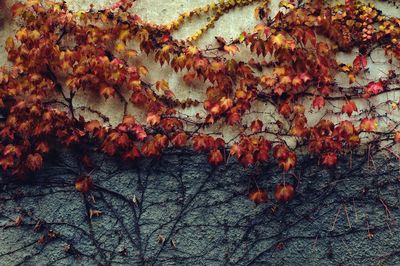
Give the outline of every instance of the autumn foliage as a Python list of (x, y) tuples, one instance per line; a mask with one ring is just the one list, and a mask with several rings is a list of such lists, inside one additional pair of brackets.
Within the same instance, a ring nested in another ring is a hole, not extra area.
[[(183, 14), (169, 24), (157, 25), (144, 21), (130, 10), (133, 2), (122, 0), (102, 10), (70, 11), (65, 3), (32, 0), (12, 6), (12, 15), (21, 25), (15, 35), (7, 39), (5, 46), (11, 66), (0, 68), (0, 79), (0, 166), (4, 173), (19, 177), (23, 177), (42, 168), (47, 154), (59, 146), (80, 150), (85, 168), (92, 168), (88, 153), (96, 151), (127, 160), (134, 160), (139, 157), (159, 157), (168, 148), (192, 148), (197, 152), (206, 152), (210, 165), (217, 166), (235, 158), (244, 167), (257, 166), (273, 160), (286, 172), (294, 171), (300, 152), (307, 152), (326, 167), (333, 167), (341, 156), (350, 155), (363, 147), (376, 151), (390, 148), (400, 141), (399, 125), (391, 117), (397, 113), (398, 99), (391, 98), (377, 105), (374, 98), (399, 90), (398, 68), (400, 57), (400, 18), (386, 16), (372, 5), (350, 0), (344, 4), (335, 6), (329, 1), (281, 1), (281, 11), (270, 17), (269, 1), (231, 0), (208, 5)], [(199, 48), (195, 42), (229, 9), (259, 2), (255, 14), (259, 22), (251, 32), (244, 32), (235, 39), (229, 41), (217, 36), (214, 48)], [(205, 91), (205, 99), (179, 99), (166, 80), (148, 82), (148, 68), (134, 60), (141, 54), (147, 54), (149, 58), (182, 74), (185, 82), (190, 85), (200, 82), (209, 84)], [(118, 98), (124, 106), (124, 118), (118, 125), (110, 125), (107, 116), (84, 106), (79, 108), (98, 115), (98, 119), (88, 120), (81, 114), (73, 102), (80, 91), (89, 91), (107, 99)], [(369, 57), (377, 49), (383, 49), (385, 64), (394, 66), (377, 80), (370, 80), (363, 85), (357, 80), (368, 72)], [(174, 39), (173, 34), (185, 21), (203, 13), (214, 13), (209, 23), (185, 40)], [(288, 201), (294, 196), (294, 187), (289, 184), (279, 184), (275, 193), (276, 201)], [(234, 139), (228, 140), (213, 134), (214, 125), (223, 125), (239, 132)], [(254, 111), (253, 106), (261, 103), (267, 105), (273, 110), (271, 117), (263, 114), (250, 121), (244, 118)], [(87, 192), (92, 185), (92, 179), (84, 175), (74, 183), (78, 191)], [(358, 54), (352, 64), (341, 63), (337, 58), (338, 52), (348, 53), (355, 50)], [(143, 122), (126, 110), (129, 103), (144, 112), (146, 118)], [(256, 204), (266, 200), (268, 195), (262, 190), (258, 190), (249, 196)], [(252, 56), (246, 60), (236, 59), (243, 50), (249, 50)], [(202, 109), (194, 116), (181, 115), (184, 111), (192, 108)], [(340, 86), (336, 80), (337, 75), (344, 76), (349, 86)]]

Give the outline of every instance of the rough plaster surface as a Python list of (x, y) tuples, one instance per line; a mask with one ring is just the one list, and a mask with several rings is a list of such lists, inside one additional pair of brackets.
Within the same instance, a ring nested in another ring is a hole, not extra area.
[[(400, 265), (399, 192), (399, 162), (376, 158), (372, 164), (361, 158), (353, 158), (351, 168), (348, 161), (340, 163), (337, 168), (329, 170), (313, 167), (309, 158), (303, 158), (296, 172), (300, 178), (295, 199), (288, 204), (277, 204), (273, 201), (257, 206), (246, 198), (248, 191), (255, 183), (267, 189), (271, 199), (274, 184), (284, 179), (293, 182), (293, 177), (283, 175), (275, 167), (268, 165), (257, 171), (250, 169), (245, 171), (232, 162), (216, 170), (207, 165), (205, 156), (185, 152), (166, 155), (159, 160), (141, 160), (129, 165), (99, 157), (95, 158), (96, 169), (92, 173), (96, 188), (86, 195), (76, 192), (73, 184), (80, 167), (69, 153), (51, 154), (52, 162), (29, 183), (16, 183), (3, 179), (0, 184), (0, 265), (245, 265)], [(37, 242), (42, 235), (48, 236), (49, 229), (58, 236), (52, 239), (48, 237), (43, 245)], [(103, 213), (98, 217), (89, 218), (89, 209), (99, 210)], [(21, 214), (24, 220), (20, 227), (15, 227), (14, 219)], [(34, 231), (34, 226), (39, 220), (43, 223), (42, 229)], [(68, 244), (72, 248), (66, 253), (63, 248)]]

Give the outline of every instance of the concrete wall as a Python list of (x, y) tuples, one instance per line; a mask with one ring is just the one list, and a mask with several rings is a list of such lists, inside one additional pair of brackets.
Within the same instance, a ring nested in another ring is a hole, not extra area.
[[(205, 157), (187, 152), (172, 152), (158, 160), (140, 160), (130, 165), (100, 157), (94, 157), (96, 168), (91, 174), (96, 188), (86, 194), (78, 193), (74, 187), (74, 180), (79, 174), (80, 167), (71, 154), (61, 153), (50, 155), (53, 159), (44, 170), (27, 183), (4, 180), (0, 182), (0, 265), (246, 265), (400, 265), (399, 192), (399, 163), (377, 157), (368, 163), (364, 158), (353, 158), (351, 168), (348, 161), (342, 162), (334, 169), (327, 170), (316, 167), (314, 161), (304, 157), (295, 172), (300, 181), (297, 185), (295, 199), (288, 204), (277, 204), (273, 198), (274, 184), (286, 180), (296, 184), (296, 179), (288, 175), (284, 176), (274, 165), (267, 165), (263, 168), (244, 170), (234, 162), (214, 170), (207, 164)], [(247, 193), (255, 184), (267, 189), (271, 200), (258, 206), (247, 199)], [(89, 217), (90, 209), (101, 211), (101, 215)], [(23, 219), (22, 225), (16, 226), (14, 220), (20, 215)], [(40, 229), (34, 229), (39, 220), (42, 225)]]

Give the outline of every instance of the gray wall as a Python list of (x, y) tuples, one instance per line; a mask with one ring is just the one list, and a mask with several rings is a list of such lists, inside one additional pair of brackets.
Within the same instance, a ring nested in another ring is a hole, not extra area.
[[(96, 189), (85, 195), (76, 191), (74, 187), (74, 180), (80, 173), (80, 166), (73, 155), (67, 153), (53, 154), (45, 169), (28, 182), (18, 183), (3, 177), (0, 187), (0, 265), (175, 265), (400, 265), (399, 210), (399, 163), (376, 157), (368, 163), (362, 158), (353, 158), (351, 168), (348, 161), (341, 162), (338, 167), (331, 169), (320, 168), (309, 158), (304, 158), (295, 171), (300, 180), (295, 199), (288, 204), (277, 204), (273, 199), (273, 186), (283, 178), (281, 171), (274, 165), (267, 165), (260, 169), (250, 169), (244, 170), (233, 161), (222, 167), (213, 170), (207, 163), (204, 156), (186, 152), (170, 153), (159, 160), (139, 160), (130, 165), (101, 157), (94, 158), (96, 168), (92, 173)], [(247, 199), (248, 190), (255, 182), (268, 190), (270, 197), (268, 203), (257, 206)], [(102, 216), (88, 218), (89, 209), (101, 210)], [(13, 221), (19, 215), (23, 215), (23, 224), (17, 228)], [(42, 235), (46, 235), (44, 244), (36, 243)], [(42, 224), (40, 231), (33, 229), (39, 220)], [(134, 195), (140, 200), (137, 206), (131, 201)], [(162, 244), (158, 243), (159, 234), (166, 238)], [(297, 182), (288, 174), (285, 179), (290, 182)], [(65, 244), (71, 245), (68, 253), (63, 250)]]

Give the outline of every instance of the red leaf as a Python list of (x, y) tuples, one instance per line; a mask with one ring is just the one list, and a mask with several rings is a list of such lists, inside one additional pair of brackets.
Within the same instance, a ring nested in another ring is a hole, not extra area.
[(371, 82), (367, 85), (366, 89), (366, 93), (370, 95), (374, 95), (379, 93), (383, 91), (384, 90), (382, 82), (378, 81), (380, 82)]
[(280, 159), (284, 159), (288, 157), (289, 155), (289, 151), (286, 145), (280, 144), (278, 145), (276, 145), (273, 149), (273, 154), (274, 158), (278, 160)]
[(210, 153), (208, 159), (208, 160), (210, 164), (216, 166), (222, 164), (224, 160), (223, 156), (220, 150), (218, 149), (213, 149)]
[(310, 41), (313, 46), (316, 47), (317, 41), (315, 32), (311, 29), (309, 29), (304, 31), (304, 42), (306, 45), (307, 41)]
[(150, 113), (147, 115), (146, 122), (152, 126), (154, 126), (159, 124), (161, 119), (160, 115), (154, 113)]
[(268, 195), (266, 191), (262, 189), (258, 188), (254, 188), (251, 190), (250, 191), (248, 195), (248, 198), (252, 201), (257, 205), (263, 203), (265, 203), (268, 199)]
[(89, 122), (85, 125), (85, 130), (88, 132), (92, 132), (96, 129), (100, 128), (101, 126), (100, 122), (97, 120), (93, 120)]
[(293, 198), (294, 196), (294, 189), (293, 185), (285, 183), (281, 183), (283, 184), (278, 184), (275, 189), (275, 199), (279, 202), (287, 202)]
[(38, 152), (42, 154), (48, 153), (50, 149), (48, 143), (43, 141), (39, 143), (38, 143), (35, 150)]
[(284, 169), (283, 170), (287, 172), (288, 171), (295, 166), (297, 159), (297, 157), (295, 153), (290, 151), (288, 157), (284, 159), (281, 159), (278, 161), (280, 166)]
[(187, 141), (188, 138), (186, 133), (185, 132), (182, 132), (178, 133), (173, 137), (171, 141), (173, 145), (179, 148), (184, 147), (186, 145)]
[(346, 114), (350, 117), (352, 113), (358, 111), (357, 107), (355, 103), (352, 101), (350, 100), (346, 102), (342, 107), (342, 113), (348, 113)]
[(26, 5), (20, 2), (16, 2), (18, 3), (13, 4), (11, 8), (12, 16), (15, 17), (21, 15), (26, 7)]
[(363, 69), (367, 66), (367, 57), (364, 55), (360, 55), (356, 57), (353, 62), (353, 68), (354, 68), (356, 72), (358, 72)]
[(363, 118), (360, 125), (360, 129), (364, 131), (370, 132), (376, 130), (378, 126), (378, 120), (375, 118)]
[(129, 160), (127, 159), (134, 160), (139, 157), (140, 157), (140, 153), (138, 148), (135, 146), (133, 146), (130, 150), (122, 154), (122, 159), (125, 160)]
[(12, 156), (3, 156), (0, 160), (0, 165), (4, 171), (10, 168), (14, 165), (14, 160)]
[(256, 120), (252, 122), (250, 127), (252, 132), (254, 133), (258, 133), (262, 131), (263, 124), (262, 121), (261, 121), (257, 119), (258, 120)]
[(108, 86), (104, 86), (100, 88), (100, 94), (106, 98), (106, 99), (115, 95), (115, 91), (112, 87)]
[(328, 154), (323, 154), (322, 157), (322, 164), (326, 166), (330, 167), (336, 164), (337, 160), (337, 155), (333, 153), (326, 153)]
[(280, 114), (281, 114), (286, 118), (290, 116), (288, 115), (290, 115), (292, 111), (290, 106), (289, 103), (286, 102), (280, 105), (279, 106), (278, 110)]
[(93, 185), (93, 181), (91, 176), (82, 176), (75, 180), (75, 186), (76, 190), (80, 192), (85, 193), (89, 191)]
[(314, 99), (312, 104), (313, 108), (318, 109), (322, 109), (320, 108), (324, 107), (325, 103), (325, 99), (321, 96), (316, 96)]
[(43, 159), (41, 155), (38, 153), (34, 153), (36, 154), (29, 154), (27, 158), (26, 163), (27, 168), (31, 170), (32, 171), (36, 171), (42, 168), (43, 163)]
[(252, 153), (246, 153), (245, 155), (240, 158), (240, 163), (245, 167), (247, 167), (254, 164), (254, 157)]

